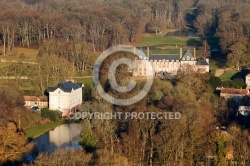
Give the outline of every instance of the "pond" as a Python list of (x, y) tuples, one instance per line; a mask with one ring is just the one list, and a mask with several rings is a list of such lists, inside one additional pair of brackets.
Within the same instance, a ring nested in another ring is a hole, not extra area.
[(180, 31), (168, 32), (163, 36), (169, 36), (184, 37), (196, 37), (197, 35), (195, 34), (197, 33), (191, 30), (178, 30)]
[(31, 141), (36, 145), (32, 154), (27, 155), (26, 159), (27, 161), (31, 161), (35, 160), (36, 156), (41, 152), (53, 152), (58, 149), (73, 148), (79, 148), (80, 146), (78, 142), (80, 137), (81, 131), (79, 124), (78, 124), (72, 123), (74, 124), (64, 124), (53, 129), (36, 138), (33, 140)]

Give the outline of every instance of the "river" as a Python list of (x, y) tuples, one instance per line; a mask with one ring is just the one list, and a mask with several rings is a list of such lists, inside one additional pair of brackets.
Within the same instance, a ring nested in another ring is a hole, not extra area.
[(79, 124), (78, 124), (72, 123), (74, 124), (64, 124), (53, 129), (36, 138), (31, 142), (35, 144), (35, 146), (32, 154), (27, 155), (26, 160), (29, 161), (33, 161), (40, 152), (53, 152), (58, 149), (72, 148), (76, 148), (80, 147), (79, 143), (78, 142), (80, 137), (81, 131)]

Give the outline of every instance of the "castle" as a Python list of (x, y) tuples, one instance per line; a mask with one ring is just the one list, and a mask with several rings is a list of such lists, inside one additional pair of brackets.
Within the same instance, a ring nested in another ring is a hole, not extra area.
[[(181, 47), (180, 51), (180, 55), (176, 54), (151, 54), (151, 56), (149, 56), (149, 48), (147, 48), (147, 58), (142, 58), (142, 57), (134, 59), (133, 70), (133, 76), (147, 76), (151, 73), (155, 75), (157, 75), (160, 73), (164, 73), (172, 75), (172, 76), (177, 75), (177, 72), (181, 70), (187, 70), (191, 69), (196, 72), (204, 73), (209, 72), (209, 60), (207, 57), (206, 59), (200, 58), (196, 58), (196, 51), (194, 48), (194, 54), (192, 54), (190, 50), (187, 50), (183, 57), (183, 51)], [(148, 68), (149, 64), (151, 64), (153, 68), (153, 72)]]

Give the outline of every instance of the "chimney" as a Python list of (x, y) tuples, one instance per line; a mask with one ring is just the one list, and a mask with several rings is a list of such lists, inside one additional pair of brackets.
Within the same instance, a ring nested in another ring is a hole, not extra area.
[(147, 47), (147, 55), (149, 59), (149, 47)]
[(196, 58), (196, 48), (194, 48), (194, 58)]
[(180, 60), (182, 57), (182, 48), (180, 48)]
[(133, 51), (135, 55), (136, 49), (136, 47), (135, 46)]

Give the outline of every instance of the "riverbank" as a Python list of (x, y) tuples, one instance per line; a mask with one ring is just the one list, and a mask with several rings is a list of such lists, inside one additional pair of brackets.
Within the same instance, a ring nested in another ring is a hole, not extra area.
[(48, 131), (57, 127), (58, 126), (62, 125), (63, 123), (61, 120), (60, 122), (56, 122), (40, 126), (32, 127), (24, 131), (24, 135), (25, 134), (27, 138), (32, 139), (33, 139), (40, 136), (41, 135)]

